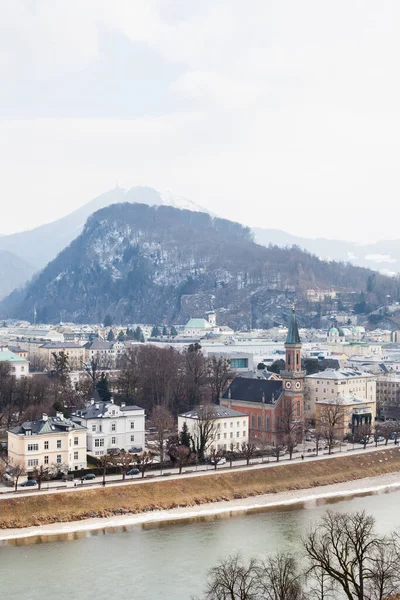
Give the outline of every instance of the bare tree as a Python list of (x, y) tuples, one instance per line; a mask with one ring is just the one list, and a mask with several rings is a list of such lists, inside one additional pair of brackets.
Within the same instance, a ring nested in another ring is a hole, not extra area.
[(260, 600), (259, 589), (259, 565), (257, 560), (253, 558), (248, 563), (244, 563), (240, 554), (236, 554), (225, 560), (220, 561), (209, 573), (205, 598), (208, 600)]
[(210, 461), (213, 466), (216, 471), (218, 464), (224, 453), (221, 449), (218, 449), (218, 450), (213, 447), (212, 447), (209, 454)]
[(303, 429), (303, 425), (298, 414), (298, 401), (290, 398), (283, 401), (282, 413), (280, 421), (280, 431), (278, 432), (278, 436), (283, 442), (285, 444), (288, 451), (290, 460), (292, 459), (294, 449), (302, 438)]
[(271, 456), (276, 458), (277, 462), (279, 462), (280, 458), (284, 453), (285, 449), (285, 444), (281, 441), (277, 441), (275, 445), (270, 448), (269, 452)]
[(197, 417), (193, 428), (192, 437), (193, 451), (196, 453), (199, 460), (204, 460), (205, 455), (213, 442), (214, 442), (218, 431), (215, 407), (212, 405), (199, 406), (197, 410)]
[(17, 490), (18, 482), (20, 477), (26, 475), (26, 469), (23, 463), (13, 463), (11, 466), (13, 478), (14, 478), (14, 488), (16, 492)]
[(140, 469), (142, 476), (142, 478), (144, 478), (145, 472), (150, 466), (154, 461), (154, 454), (150, 451), (146, 451), (141, 455), (136, 455), (136, 461), (139, 469)]
[(262, 568), (260, 580), (262, 593), (262, 598), (266, 600), (299, 600), (303, 599), (302, 583), (295, 559), (290, 554), (279, 553), (270, 557), (262, 564)]
[(225, 454), (226, 457), (229, 462), (229, 465), (231, 469), (232, 467), (232, 463), (235, 457), (234, 445), (235, 444), (231, 443), (229, 449)]
[(170, 412), (164, 407), (159, 405), (159, 406), (154, 407), (152, 414), (151, 421), (151, 425), (156, 428), (157, 438), (157, 450), (159, 454), (160, 458), (160, 469), (162, 474), (164, 459), (164, 450), (165, 452), (164, 444), (168, 432), (173, 428), (174, 422), (173, 418)]
[(213, 403), (218, 403), (226, 388), (229, 379), (231, 375), (230, 368), (230, 361), (225, 358), (212, 356), (212, 357), (208, 359), (208, 377), (211, 389)]
[(250, 442), (243, 442), (241, 446), (241, 451), (244, 456), (247, 465), (249, 465), (251, 459), (254, 455), (256, 451), (256, 447), (254, 443)]
[(364, 512), (348, 513), (335, 513), (328, 511), (317, 526), (308, 534), (304, 542), (304, 546), (310, 561), (310, 574), (316, 569), (322, 571), (327, 575), (331, 583), (335, 583), (349, 600), (384, 600), (395, 596), (400, 590), (400, 574), (397, 565), (398, 547), (395, 538), (379, 537), (374, 529), (374, 519)]
[(133, 461), (133, 456), (130, 452), (125, 452), (125, 450), (122, 450), (119, 456), (115, 458), (115, 464), (119, 466), (121, 470), (122, 475), (122, 479), (125, 480), (127, 471), (129, 470), (131, 465)]
[(99, 466), (102, 472), (103, 481), (102, 482), (104, 487), (106, 484), (106, 479), (105, 479), (107, 472), (108, 469), (116, 464), (116, 457), (113, 456), (109, 454), (104, 454), (98, 458), (99, 464)]
[(357, 427), (356, 433), (357, 440), (358, 442), (362, 443), (364, 450), (370, 441), (373, 434), (372, 428), (370, 424), (366, 423)]
[(341, 398), (333, 399), (330, 404), (324, 404), (324, 410), (321, 419), (321, 431), (327, 443), (328, 449), (328, 453), (331, 454), (337, 437), (341, 435), (341, 429), (343, 429), (343, 422), (344, 416)]
[(182, 444), (177, 444), (170, 447), (168, 451), (171, 457), (179, 468), (179, 474), (181, 474), (183, 466), (187, 464), (190, 461), (191, 455), (190, 449), (186, 446)]

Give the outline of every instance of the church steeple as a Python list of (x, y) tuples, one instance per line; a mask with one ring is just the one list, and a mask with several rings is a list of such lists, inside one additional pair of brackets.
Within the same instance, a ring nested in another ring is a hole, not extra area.
[(301, 341), (298, 329), (294, 303), (292, 306), (292, 312), (287, 335), (286, 344), (291, 344), (289, 345), (297, 344), (301, 344)]
[(286, 371), (291, 372), (297, 372), (301, 371), (301, 351), (302, 345), (299, 333), (294, 304), (292, 307), (292, 311), (288, 329), (288, 333), (285, 344), (286, 356)]

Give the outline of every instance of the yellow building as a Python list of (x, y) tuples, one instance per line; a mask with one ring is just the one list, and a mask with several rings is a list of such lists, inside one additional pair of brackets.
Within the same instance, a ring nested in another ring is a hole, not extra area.
[(328, 429), (332, 428), (335, 433), (334, 437), (339, 440), (343, 440), (345, 436), (350, 435), (357, 432), (357, 428), (367, 425), (374, 427), (376, 412), (376, 401), (363, 399), (353, 396), (342, 396), (320, 400), (315, 403), (316, 409), (316, 431), (323, 434)]
[(35, 467), (55, 465), (68, 465), (69, 470), (75, 470), (86, 468), (86, 455), (87, 429), (64, 417), (62, 413), (57, 413), (56, 417), (49, 417), (45, 414), (38, 421), (27, 421), (8, 431), (8, 454), (11, 464), (23, 464), (27, 471), (32, 471)]
[(63, 352), (68, 356), (69, 367), (73, 370), (82, 369), (86, 359), (86, 349), (83, 345), (71, 342), (49, 342), (41, 345), (38, 350), (39, 355), (43, 360), (45, 364), (48, 368), (51, 368), (53, 364), (53, 353), (60, 354), (58, 353)]
[(307, 376), (305, 381), (306, 389), (304, 403), (304, 412), (306, 419), (313, 420), (316, 418), (316, 402), (327, 399), (333, 399), (340, 396), (345, 397), (354, 395), (359, 398), (376, 403), (376, 377), (369, 373), (364, 372), (354, 368), (345, 368), (337, 370), (330, 369)]

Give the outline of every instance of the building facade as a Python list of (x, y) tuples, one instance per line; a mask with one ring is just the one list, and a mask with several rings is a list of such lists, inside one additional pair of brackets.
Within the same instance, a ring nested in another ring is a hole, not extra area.
[(246, 413), (225, 407), (212, 405), (207, 406), (189, 411), (178, 416), (178, 430), (181, 431), (185, 422), (190, 435), (194, 441), (199, 434), (199, 423), (204, 422), (205, 418), (209, 419), (212, 422), (211, 431), (205, 451), (205, 456), (209, 455), (211, 451), (218, 450), (222, 451), (235, 450), (240, 450), (243, 443), (249, 442), (249, 418)]
[(305, 378), (306, 383), (305, 406), (305, 418), (309, 420), (316, 420), (316, 402), (341, 396), (354, 396), (376, 403), (376, 376), (356, 369), (345, 368), (340, 370), (330, 369), (310, 375)]
[(350, 396), (342, 396), (324, 399), (316, 402), (316, 431), (323, 434), (327, 427), (331, 427), (334, 431), (334, 435), (337, 440), (343, 440), (346, 436), (357, 435), (357, 430), (361, 432), (364, 425), (374, 427), (376, 415), (376, 402), (372, 400), (367, 400), (354, 395)]
[(0, 346), (0, 362), (3, 362), (9, 365), (11, 374), (15, 376), (18, 380), (19, 378), (29, 376), (29, 361), (25, 358), (19, 354), (13, 352), (6, 346)]
[(11, 464), (23, 464), (28, 472), (37, 467), (48, 467), (52, 465), (67, 465), (69, 470), (78, 470), (86, 467), (86, 428), (64, 417), (62, 413), (57, 413), (56, 417), (50, 417), (45, 414), (38, 421), (27, 421), (8, 431), (8, 456)]
[(134, 447), (138, 453), (145, 449), (145, 409), (134, 405), (126, 406), (123, 402), (120, 407), (111, 400), (110, 402), (92, 401), (85, 409), (77, 410), (71, 417), (74, 422), (87, 428), (87, 452), (97, 457), (105, 454), (110, 450), (123, 450), (128, 451)]

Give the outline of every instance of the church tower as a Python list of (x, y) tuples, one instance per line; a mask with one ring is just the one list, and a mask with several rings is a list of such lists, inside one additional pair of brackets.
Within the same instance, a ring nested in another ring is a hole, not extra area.
[(284, 404), (292, 406), (293, 418), (297, 421), (303, 421), (304, 407), (304, 388), (305, 372), (301, 370), (301, 351), (302, 345), (299, 333), (294, 305), (293, 306), (288, 331), (287, 338), (285, 343), (286, 359), (285, 369), (281, 373), (283, 390), (284, 392)]

